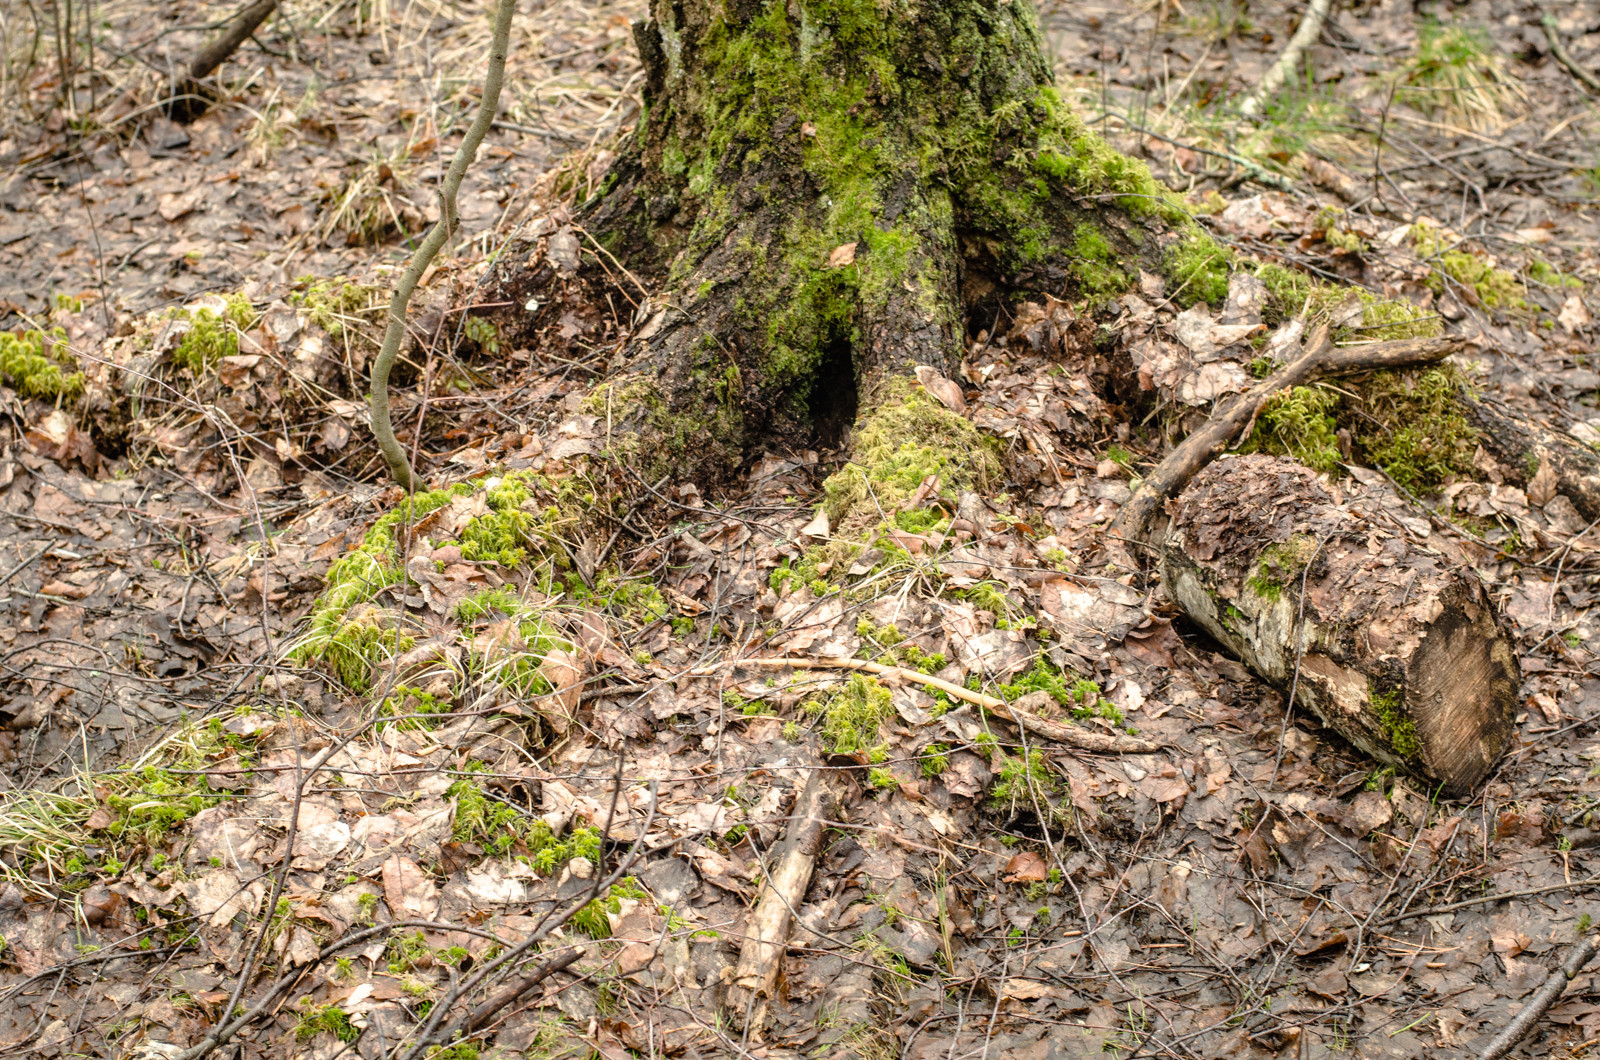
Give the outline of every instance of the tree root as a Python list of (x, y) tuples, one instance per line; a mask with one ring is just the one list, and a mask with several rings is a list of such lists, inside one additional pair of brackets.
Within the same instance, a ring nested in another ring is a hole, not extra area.
[(1190, 479), (1224, 451), (1237, 438), (1247, 433), (1264, 404), (1278, 393), (1322, 379), (1380, 369), (1394, 369), (1436, 362), (1458, 349), (1461, 341), (1447, 337), (1388, 341), (1341, 348), (1334, 347), (1325, 324), (1312, 333), (1299, 357), (1213, 413), (1208, 421), (1167, 454), (1113, 521), (1111, 532), (1122, 539), (1147, 543), (1152, 524), (1163, 503), (1180, 492)]
[(440, 218), (417, 249), (398, 282), (392, 295), (382, 347), (372, 366), (369, 398), (373, 432), (393, 477), (403, 488), (414, 492), (420, 484), (411, 467), (405, 451), (396, 438), (391, 419), (387, 380), (397, 357), (406, 328), (406, 315), (409, 301), (425, 270), (459, 226), (457, 195), (462, 180), (494, 118), (503, 81), (515, 0), (497, 0), (490, 56), (478, 111), (447, 171), (440, 192)]
[(1576, 977), (1597, 953), (1597, 937), (1591, 936), (1582, 940), (1573, 946), (1561, 966), (1551, 972), (1543, 984), (1498, 1036), (1493, 1039), (1480, 1055), (1480, 1060), (1498, 1060), (1512, 1050), (1533, 1028), (1563, 994), (1571, 980)]
[(815, 659), (767, 657), (732, 660), (730, 665), (745, 665), (777, 668), (854, 670), (911, 682), (939, 690), (949, 696), (980, 706), (990, 713), (1042, 738), (1084, 750), (1105, 753), (1154, 753), (1162, 749), (1160, 743), (1131, 736), (1096, 732), (1083, 727), (1042, 718), (1005, 701), (916, 671), (858, 659)]
[(1304, 53), (1316, 42), (1332, 6), (1332, 0), (1311, 0), (1296, 32), (1279, 58), (1266, 72), (1259, 83), (1239, 104), (1240, 113), (1251, 118), (1258, 116), (1265, 101), (1280, 89), (1294, 71)]

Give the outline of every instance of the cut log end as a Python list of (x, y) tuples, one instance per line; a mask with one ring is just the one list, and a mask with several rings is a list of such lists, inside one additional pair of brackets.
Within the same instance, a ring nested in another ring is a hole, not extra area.
[(1295, 692), (1296, 701), (1361, 750), (1380, 761), (1437, 781), (1450, 795), (1467, 793), (1485, 778), (1512, 741), (1519, 674), (1511, 637), (1471, 567), (1446, 540), (1414, 541), (1360, 490), (1341, 498), (1329, 492), (1313, 472), (1288, 459), (1251, 456), (1220, 462), (1201, 472), (1177, 500), (1161, 560), (1163, 584), (1188, 615), (1266, 680)]

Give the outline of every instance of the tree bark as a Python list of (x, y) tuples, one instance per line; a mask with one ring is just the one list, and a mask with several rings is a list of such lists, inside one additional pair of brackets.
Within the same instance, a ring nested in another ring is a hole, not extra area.
[(1439, 782), (1451, 795), (1467, 793), (1485, 777), (1512, 742), (1520, 676), (1512, 638), (1468, 562), (1440, 537), (1419, 546), (1360, 489), (1342, 498), (1327, 491), (1314, 472), (1289, 459), (1256, 455), (1221, 461), (1200, 472), (1178, 498), (1160, 562), (1164, 587), (1188, 615), (1260, 676), (1294, 693), (1294, 698), (1367, 755)]
[(584, 205), (577, 221), (618, 262), (655, 289), (624, 352), (624, 370), (591, 396), (588, 409), (606, 422), (611, 451), (652, 482), (662, 474), (712, 481), (739, 465), (755, 441), (799, 439), (876, 407), (921, 365), (954, 376), (974, 313), (987, 329), (1013, 298), (1114, 298), (1138, 279), (1138, 268), (1169, 269), (1191, 301), (1226, 283), (1224, 257), (1139, 163), (1110, 149), (1067, 109), (1054, 89), (1031, 4), (1021, 0), (928, 0), (916, 5), (845, 0), (657, 0), (634, 32), (645, 67), (644, 111), (596, 199)]
[[(1584, 518), (1592, 520), (1600, 519), (1600, 454), (1565, 434), (1550, 429), (1487, 400), (1464, 395), (1460, 402), (1463, 414), (1478, 431), (1480, 445), (1493, 459), (1504, 480), (1526, 488), (1539, 479), (1542, 470), (1548, 467), (1551, 476), (1544, 482), (1553, 494), (1565, 494)], [(1542, 504), (1549, 497), (1540, 497), (1538, 503)]]

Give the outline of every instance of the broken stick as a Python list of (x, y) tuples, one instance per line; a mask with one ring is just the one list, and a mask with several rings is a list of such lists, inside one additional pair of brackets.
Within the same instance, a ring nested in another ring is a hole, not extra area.
[(1162, 747), (1159, 743), (1123, 734), (1100, 733), (1084, 727), (1043, 718), (1004, 700), (916, 671), (859, 659), (819, 659), (767, 657), (732, 660), (733, 665), (746, 665), (776, 668), (854, 670), (911, 682), (937, 689), (951, 697), (980, 706), (990, 713), (1042, 738), (1085, 750), (1104, 753), (1155, 753)]
[(1551, 972), (1536, 994), (1532, 996), (1502, 1032), (1494, 1038), (1480, 1056), (1480, 1060), (1500, 1060), (1525, 1037), (1563, 994), (1571, 980), (1575, 978), (1597, 953), (1597, 938), (1592, 936), (1574, 945), (1561, 966)]
[(1189, 480), (1247, 431), (1264, 405), (1280, 392), (1323, 379), (1375, 370), (1401, 368), (1440, 361), (1460, 347), (1460, 341), (1452, 338), (1428, 338), (1379, 342), (1340, 348), (1334, 347), (1325, 324), (1312, 332), (1300, 356), (1212, 414), (1208, 421), (1167, 454), (1118, 514), (1112, 525), (1112, 533), (1126, 540), (1149, 542), (1150, 529), (1162, 505), (1181, 490)]
[(279, 0), (258, 0), (234, 16), (222, 33), (202, 48), (190, 65), (186, 80), (180, 80), (174, 85), (169, 111), (173, 120), (186, 123), (196, 120), (207, 110), (212, 100), (212, 94), (200, 82), (209, 76), (241, 46), (278, 8)]
[(826, 815), (827, 790), (821, 779), (822, 769), (813, 769), (793, 808), (787, 839), (768, 878), (764, 881), (760, 899), (746, 927), (746, 936), (728, 993), (730, 1014), (752, 1033), (757, 1033), (765, 1022), (767, 1002), (776, 980), (794, 916), (804, 899), (822, 844), (822, 833)]

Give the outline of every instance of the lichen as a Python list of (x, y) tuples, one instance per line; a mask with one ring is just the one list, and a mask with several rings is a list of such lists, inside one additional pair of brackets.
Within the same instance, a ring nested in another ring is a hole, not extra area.
[(74, 398), (83, 392), (85, 377), (81, 371), (63, 371), (77, 366), (69, 350), (67, 332), (59, 327), (43, 331), (0, 332), (0, 374), (17, 390), (25, 396), (51, 399)]

